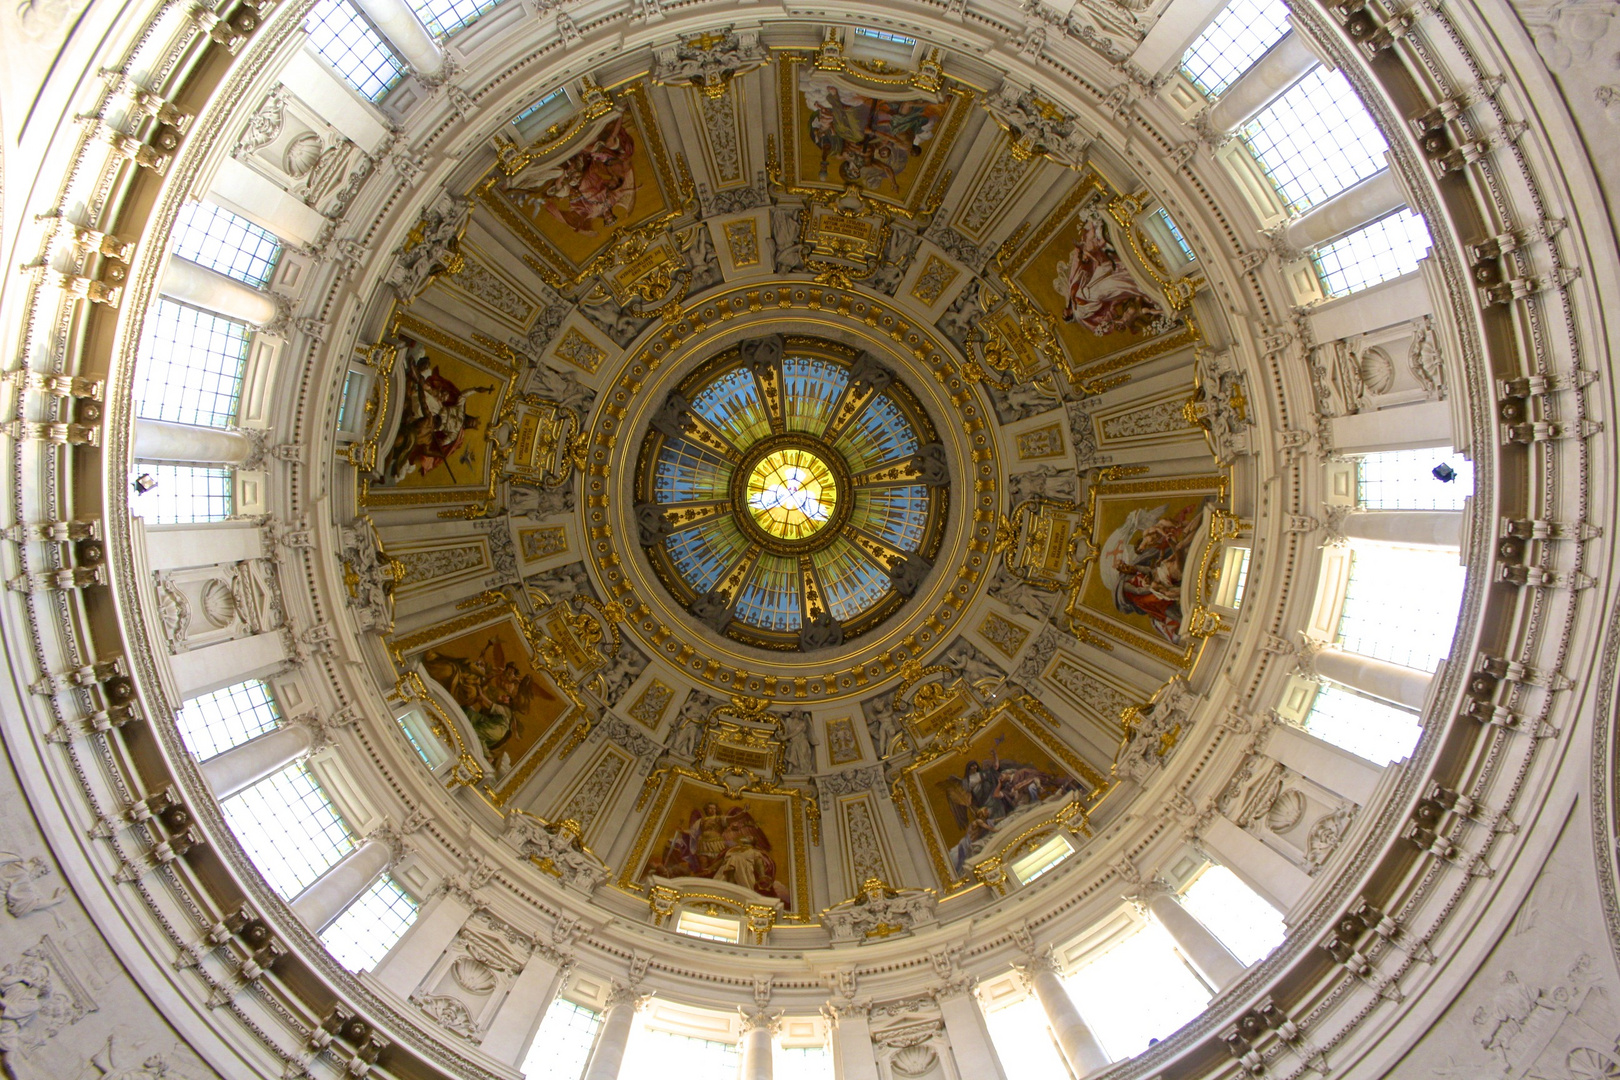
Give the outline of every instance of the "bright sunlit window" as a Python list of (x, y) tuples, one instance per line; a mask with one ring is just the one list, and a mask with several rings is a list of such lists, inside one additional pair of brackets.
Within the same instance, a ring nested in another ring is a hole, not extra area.
[(854, 31), (850, 44), (852, 53), (863, 54), (900, 64), (910, 63), (916, 43), (914, 38), (887, 31), (858, 27)]
[(230, 426), (235, 420), (250, 336), (249, 326), (169, 299), (160, 299), (145, 318), (135, 382), (136, 414), (144, 418), (209, 426)]
[(1181, 903), (1198, 921), (1212, 932), (1240, 962), (1250, 966), (1267, 956), (1285, 938), (1285, 927), (1281, 914), (1224, 866), (1209, 865), (1182, 894)]
[(1322, 685), (1302, 726), (1313, 735), (1378, 765), (1383, 765), (1409, 757), (1421, 734), (1417, 714), (1331, 683)]
[(180, 211), (172, 234), (173, 254), (228, 276), (256, 288), (262, 288), (269, 283), (281, 248), (279, 239), (270, 232), (239, 216), (210, 203), (195, 202), (185, 204)]
[(418, 913), (418, 903), (386, 874), (335, 919), (321, 935), (322, 941), (337, 960), (350, 970), (355, 972), (373, 969), (408, 929)]
[(740, 923), (736, 918), (716, 915), (706, 915), (700, 912), (689, 910), (683, 910), (678, 917), (675, 928), (678, 933), (692, 937), (735, 944), (740, 940)]
[(1182, 70), (1201, 92), (1208, 96), (1218, 95), (1274, 45), (1289, 31), (1288, 8), (1281, 0), (1234, 0), (1215, 19), (1194, 42), (1183, 58)]
[(1160, 208), (1154, 212), (1168, 231), (1186, 260), (1191, 261), (1196, 261), (1196, 257), (1182, 231), (1165, 209)]
[(413, 749), (428, 768), (435, 769), (447, 759), (447, 752), (432, 731), (432, 723), (419, 707), (414, 707), (401, 712), (396, 718), (403, 733)]
[(624, 1077), (655, 1077), (659, 1080), (735, 1080), (740, 1066), (739, 1050), (735, 1044), (702, 1039), (639, 1027), (632, 1035), (620, 1073)]
[(1421, 215), (1409, 209), (1403, 209), (1318, 249), (1313, 255), (1325, 290), (1331, 296), (1345, 295), (1415, 271), (1430, 249), (1432, 242), (1426, 225)]
[(911, 47), (916, 44), (916, 39), (910, 37), (887, 31), (858, 27), (854, 31), (858, 37)]
[(517, 126), (541, 126), (555, 114), (559, 115), (569, 110), (571, 103), (565, 88), (559, 88), (546, 94), (518, 114), (511, 123)]
[(1318, 66), (1247, 124), (1241, 135), (1292, 211), (1300, 213), (1385, 168), (1386, 141), (1342, 74)]
[(1454, 549), (1412, 548), (1359, 542), (1354, 545), (1342, 620), (1339, 625), (1337, 641), (1346, 650), (1432, 673), (1449, 652), (1456, 625), (1466, 572)]
[(1227, 547), (1223, 553), (1215, 600), (1217, 605), (1236, 610), (1241, 607), (1247, 584), (1252, 556), (1252, 549), (1246, 546), (1232, 545)]
[(187, 748), (200, 760), (205, 760), (277, 727), (280, 716), (266, 683), (261, 680), (249, 680), (185, 701), (176, 718), (176, 725)]
[(424, 0), (412, 4), (413, 9), (428, 31), (438, 37), (445, 37), (470, 24), (482, 14), (497, 4), (500, 0)]
[(1140, 930), (1114, 945), (1096, 959), (1077, 969), (1065, 982), (1076, 1006), (1113, 1061), (1134, 1056), (1156, 1039), (1164, 1037), (1202, 1013), (1210, 998), (1209, 991), (1182, 960), (1166, 930), (1151, 920)]
[(405, 74), (405, 65), (355, 7), (346, 0), (320, 0), (306, 17), (305, 26), (309, 42), (336, 73), (356, 89), (361, 95), (374, 102), (380, 100)]
[(578, 1080), (583, 1075), (602, 1021), (600, 1013), (559, 997), (553, 1000), (547, 1010), (521, 1069), (527, 1080)]
[(268, 883), (286, 899), (292, 899), (355, 846), (352, 835), (305, 764), (298, 762), (220, 804), (228, 823)]
[(133, 514), (142, 518), (147, 525), (191, 524), (228, 520), (233, 512), (233, 471), (229, 469), (153, 464), (137, 462), (131, 470), (131, 481), (145, 474), (157, 483), (144, 492), (131, 489), (130, 508)]
[(773, 1080), (835, 1080), (835, 1076), (832, 1055), (826, 1046), (812, 1047), (783, 1048), (779, 1045), (774, 1049), (773, 1068)]
[(1011, 868), (1016, 878), (1023, 884), (1028, 884), (1050, 871), (1072, 855), (1074, 848), (1062, 834), (1051, 837), (1032, 851), (1012, 862)]
[(1070, 1073), (1055, 1042), (1039, 1000), (1032, 994), (1019, 1002), (986, 1014), (985, 1019), (996, 1054), (1009, 1078), (1020, 1080), (1068, 1080)]
[[(1374, 510), (1462, 510), (1466, 499), (1474, 492), (1474, 474), (1472, 462), (1449, 448), (1427, 448), (1366, 454), (1357, 459), (1357, 501), (1360, 508)], [(1441, 481), (1433, 473), (1440, 465), (1447, 465), (1455, 475), (1450, 481)]]

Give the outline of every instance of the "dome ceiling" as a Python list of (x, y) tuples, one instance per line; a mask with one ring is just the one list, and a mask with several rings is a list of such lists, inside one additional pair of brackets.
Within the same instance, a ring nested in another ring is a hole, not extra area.
[[(185, 1037), (217, 1035), (224, 1072), (505, 1076), (553, 992), (621, 1013), (645, 1000), (724, 1025), (789, 1023), (877, 1065), (992, 1061), (968, 991), (991, 1009), (1102, 941), (1213, 857), (1286, 910), (1287, 940), (1114, 1075), (1201, 1077), (1243, 1068), (1373, 1074), (1433, 1032), (1432, 1061), (1480, 1054), (1465, 1019), (1540, 942), (1497, 948), (1535, 882), (1569, 877), (1545, 853), (1579, 844), (1592, 693), (1569, 693), (1568, 656), (1601, 656), (1599, 593), (1613, 517), (1590, 483), (1606, 401), (1591, 369), (1614, 248), (1554, 76), (1503, 51), (1562, 48), (1494, 0), (1411, 10), (1294, 6), (1279, 63), (1332, 69), (1388, 143), (1354, 168), (1391, 167), (1323, 201), (1286, 194), (1216, 113), (1238, 70), (1182, 77), (1166, 5), (907, 5), (830, 28), (817, 12), (638, 3), (489, 5), (386, 69), (343, 84), (294, 8), (119, 14), (101, 43), (64, 53), (8, 155), (40, 168), (6, 217), (24, 275), (5, 311), (18, 336), (7, 640), (18, 677), (4, 714), (31, 816), (119, 958)], [(1451, 657), (1423, 687), (1422, 737), (1408, 761), (1381, 771), (1266, 715), (1311, 674), (1335, 535), (1356, 476), (1331, 455), (1390, 444), (1402, 416), (1472, 457), (1479, 487), (1456, 523), (1468, 577)], [(235, 431), (207, 432), (233, 522), (150, 532), (123, 479), (153, 428), (134, 391), (154, 385), (150, 329), (176, 264), (161, 240), (195, 198), (264, 227), (266, 288), (186, 299), (240, 320), (245, 372)], [(174, 709), (225, 678), (247, 678), (286, 722), (234, 762), (295, 744), (303, 790), (374, 868), (423, 909), (389, 968), (356, 979), (237, 827)], [(1348, 202), (1360, 223), (1400, 202), (1433, 249), (1417, 270), (1348, 296), (1300, 254), (1328, 242)], [(462, 960), (497, 939), (515, 949), (492, 982)], [(695, 913), (736, 942), (670, 932)], [(1554, 988), (1576, 950), (1536, 958)]]
[[(1200, 272), (1129, 172), (1053, 103), (1013, 87), (987, 96), (980, 62), (917, 46), (906, 63), (845, 49), (843, 34), (815, 32), (820, 46), (758, 53), (758, 37), (724, 33), (686, 42), (714, 62), (699, 75), (663, 60), (649, 74), (577, 79), (546, 115), (511, 122), (424, 213), (394, 262), (384, 324), (359, 371), (375, 380), (366, 428), (339, 459), (393, 569), (383, 689), (418, 703), (460, 760), (455, 776), (495, 809), (573, 825), (621, 890), (650, 897), (693, 889), (774, 908), (783, 925), (807, 922), (873, 877), (946, 895), (998, 880), (1002, 864), (1058, 833), (1080, 837), (1123, 752), (1154, 763), (1174, 752), (1176, 735), (1134, 745), (1123, 721), (1195, 666), (1205, 642), (1229, 626), (1210, 607), (1222, 543), (1241, 531), (1229, 460), (1250, 426), (1241, 377), (1204, 346), (1226, 334)], [(708, 833), (699, 824), (713, 813), (749, 824)], [(805, 29), (773, 28), (764, 37), (791, 43)]]

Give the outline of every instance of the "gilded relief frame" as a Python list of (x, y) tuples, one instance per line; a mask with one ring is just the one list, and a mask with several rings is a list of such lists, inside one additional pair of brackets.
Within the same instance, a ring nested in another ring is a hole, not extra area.
[[(953, 755), (961, 755), (980, 733), (1005, 718), (1080, 780), (1092, 786), (1088, 800), (1094, 800), (1109, 787), (1109, 778), (1092, 766), (1056, 734), (1062, 723), (1032, 695), (1023, 694), (999, 701), (970, 724), (963, 726), (954, 738), (936, 740), (895, 773), (890, 782), (890, 795), (903, 824), (915, 824), (925, 841), (930, 862), (943, 889), (948, 894), (979, 883), (953, 873), (947, 860), (945, 843), (928, 808), (927, 797), (919, 775), (921, 770)], [(1051, 819), (1031, 826), (1013, 840), (1050, 825), (1065, 813), (1074, 814), (1073, 801), (1058, 809)]]

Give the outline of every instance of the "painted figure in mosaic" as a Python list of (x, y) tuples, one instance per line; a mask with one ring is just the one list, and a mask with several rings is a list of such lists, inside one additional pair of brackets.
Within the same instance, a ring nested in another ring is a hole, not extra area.
[(583, 148), (563, 162), (514, 176), (507, 194), (528, 212), (545, 212), (577, 233), (596, 233), (609, 229), (632, 212), (637, 195), (637, 179), (632, 159), (636, 147), (635, 136), (622, 117), (614, 120)]
[(810, 138), (821, 151), (818, 179), (840, 183), (854, 183), (873, 192), (888, 188), (900, 192), (900, 177), (912, 160), (921, 155), (947, 105), (926, 99), (885, 100), (854, 92), (807, 73), (800, 82), (809, 117)]
[(468, 411), (474, 395), (492, 393), (496, 388), (491, 385), (461, 387), (445, 376), (418, 344), (407, 343), (404, 367), (405, 389), (402, 420), (382, 469), (386, 482), (397, 483), (413, 474), (426, 475), (443, 466), (451, 473), (451, 481), (455, 481), (453, 457), (465, 467), (473, 465), (465, 446), (468, 433), (479, 428), (480, 419)]
[(1095, 211), (1081, 220), (1080, 235), (1052, 283), (1054, 289), (1064, 300), (1063, 320), (1085, 327), (1098, 336), (1124, 331), (1144, 333), (1162, 316), (1160, 308), (1138, 284), (1110, 241), (1100, 212)]
[(1203, 506), (1193, 504), (1170, 516), (1167, 505), (1135, 510), (1109, 537), (1103, 546), (1100, 565), (1103, 581), (1113, 592), (1115, 605), (1122, 614), (1144, 614), (1163, 637), (1172, 644), (1180, 642), (1183, 614), (1180, 602), (1186, 555), (1194, 537)]

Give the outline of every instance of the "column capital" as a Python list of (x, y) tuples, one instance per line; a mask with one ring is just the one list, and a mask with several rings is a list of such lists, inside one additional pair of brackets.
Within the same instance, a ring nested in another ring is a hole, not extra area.
[(331, 746), (334, 742), (329, 725), (316, 715), (306, 713), (288, 720), (286, 725), (301, 727), (309, 733), (310, 743), (309, 749), (305, 752), (305, 756), (311, 756)]
[(964, 973), (958, 973), (937, 984), (928, 991), (937, 1002), (942, 1002), (972, 995), (979, 982), (978, 977)]
[(1043, 974), (1057, 976), (1058, 966), (1052, 946), (1048, 945), (1036, 951), (1027, 953), (1025, 962), (1014, 964), (1014, 968), (1020, 973), (1027, 985), (1033, 986), (1035, 980)]
[(605, 1011), (611, 1011), (622, 1006), (628, 1006), (637, 1013), (656, 995), (652, 993), (638, 993), (636, 985), (613, 980), (612, 986), (605, 999)]
[(1145, 914), (1151, 908), (1154, 901), (1163, 898), (1176, 903), (1174, 888), (1161, 876), (1155, 874), (1135, 884), (1130, 890), (1123, 893), (1122, 898), (1136, 907), (1140, 913)]
[(1321, 681), (1316, 669), (1317, 658), (1322, 654), (1340, 651), (1336, 643), (1320, 640), (1302, 633), (1298, 644), (1294, 646), (1295, 672), (1304, 678)]
[(779, 1032), (785, 1011), (779, 1008), (774, 1010), (761, 1008), (752, 1011), (745, 1007), (738, 1007), (741, 1023), (741, 1031), (746, 1034), (762, 1029), (773, 1036)]
[(858, 1018), (864, 1021), (868, 1018), (872, 1004), (871, 999), (863, 999), (858, 1000), (844, 999), (832, 999), (822, 1005), (821, 1014), (830, 1024), (836, 1026), (846, 1018)]
[(390, 819), (385, 819), (364, 836), (365, 841), (383, 844), (389, 848), (389, 857), (383, 872), (387, 873), (414, 852), (414, 847), (408, 843), (400, 829)]

